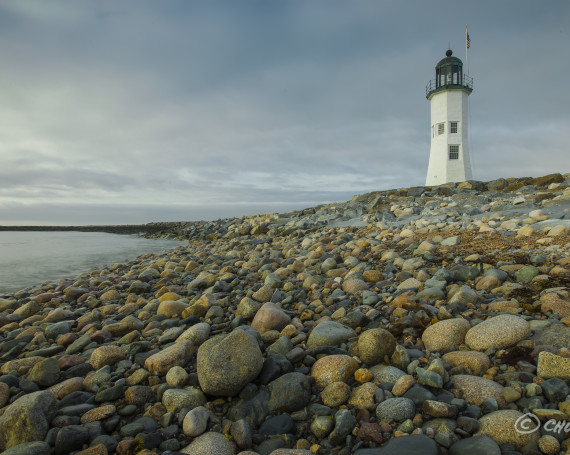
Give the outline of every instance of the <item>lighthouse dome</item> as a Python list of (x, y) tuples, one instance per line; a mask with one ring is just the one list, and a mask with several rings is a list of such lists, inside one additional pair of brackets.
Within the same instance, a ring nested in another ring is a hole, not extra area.
[(446, 57), (438, 62), (436, 66), (436, 70), (445, 67), (454, 65), (461, 66), (462, 68), (463, 64), (462, 62), (459, 58), (452, 56), (452, 52), (451, 50), (447, 50), (446, 55)]

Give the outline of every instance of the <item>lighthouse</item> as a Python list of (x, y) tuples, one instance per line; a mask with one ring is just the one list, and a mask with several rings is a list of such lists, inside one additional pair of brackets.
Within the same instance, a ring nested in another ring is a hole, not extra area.
[(472, 179), (472, 173), (469, 153), (468, 130), (468, 97), (473, 89), (473, 79), (463, 73), (463, 62), (458, 58), (453, 56), (452, 50), (447, 50), (446, 57), (439, 61), (435, 68), (435, 80), (431, 80), (426, 87), (426, 98), (430, 101), (431, 115), (431, 141), (429, 161), (426, 182), (427, 187), (453, 182), (460, 182)]

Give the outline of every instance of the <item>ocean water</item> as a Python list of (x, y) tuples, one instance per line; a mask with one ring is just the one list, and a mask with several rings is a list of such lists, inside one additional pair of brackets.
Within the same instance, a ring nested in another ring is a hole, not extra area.
[(0, 296), (33, 286), (38, 286), (49, 280), (70, 279), (93, 268), (101, 267), (109, 264), (126, 262), (146, 253), (160, 253), (185, 244), (185, 242), (169, 240), (153, 240), (134, 235), (123, 235), (93, 232), (16, 232), (0, 231)]

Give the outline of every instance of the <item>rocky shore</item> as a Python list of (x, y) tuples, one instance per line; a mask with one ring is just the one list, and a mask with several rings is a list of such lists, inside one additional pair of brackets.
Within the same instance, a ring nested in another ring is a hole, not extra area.
[(188, 245), (161, 255), (144, 255), (126, 264), (117, 264), (77, 276), (75, 280), (26, 289), (0, 299), (0, 452), (7, 455), (201, 454), (234, 455), (354, 454), (529, 455), (570, 453), (570, 174), (400, 189), (355, 196), (351, 201), (325, 205), (301, 211), (222, 220), (164, 225), (147, 233), (152, 236), (189, 239)]

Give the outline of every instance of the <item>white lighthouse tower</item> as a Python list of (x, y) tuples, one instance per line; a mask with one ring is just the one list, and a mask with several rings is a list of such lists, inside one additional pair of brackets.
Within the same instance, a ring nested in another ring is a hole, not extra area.
[(469, 154), (468, 131), (468, 97), (473, 89), (473, 83), (471, 78), (463, 73), (463, 63), (459, 58), (452, 56), (452, 50), (447, 50), (445, 58), (438, 62), (435, 68), (437, 77), (426, 85), (426, 98), (430, 101), (431, 109), (431, 143), (426, 185), (433, 186), (451, 182), (460, 182), (472, 179), (472, 172)]

